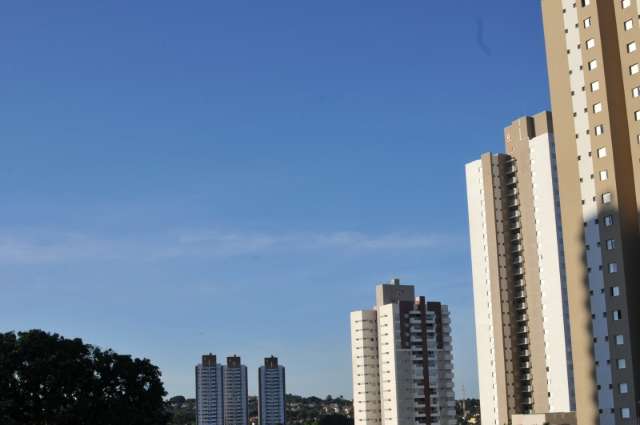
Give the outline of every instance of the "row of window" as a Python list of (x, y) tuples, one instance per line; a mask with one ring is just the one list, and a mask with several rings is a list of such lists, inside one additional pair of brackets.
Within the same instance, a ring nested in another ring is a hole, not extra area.
[[(637, 44), (634, 40), (626, 44), (626, 51), (630, 54), (637, 51)], [(593, 114), (597, 114), (603, 112), (603, 106), (600, 101), (592, 105)], [(640, 64), (634, 64), (629, 67), (629, 75), (635, 75), (640, 73)], [(602, 203), (607, 204), (612, 202), (612, 195), (609, 191), (602, 194)], [(630, 19), (625, 21), (623, 25), (626, 32), (634, 28), (634, 21)], [(614, 310), (612, 313), (612, 320), (617, 321), (622, 319), (622, 310)], [(619, 383), (618, 390), (620, 394), (625, 394), (629, 391), (627, 383)], [(610, 274), (618, 272), (618, 264), (614, 262), (608, 264), (608, 270)], [(630, 408), (622, 408), (620, 411), (620, 416), (625, 419), (630, 418)], [(591, 38), (586, 41), (585, 45), (587, 50), (594, 48), (596, 44), (595, 39)], [(597, 92), (600, 88), (600, 81), (595, 81), (590, 84), (591, 92)], [(597, 69), (599, 63), (595, 59), (588, 62), (588, 69), (591, 70)], [(611, 239), (606, 241), (607, 250), (614, 250), (616, 245), (615, 240)], [(626, 369), (626, 359), (618, 359), (616, 362), (618, 369)], [(606, 148), (602, 147), (597, 150), (597, 155), (599, 159), (607, 156)], [(601, 170), (599, 173), (600, 180), (604, 181), (608, 180), (608, 170)], [(620, 295), (620, 289), (617, 285), (611, 288), (611, 295), (616, 297)], [(631, 90), (633, 98), (640, 98), (640, 87), (636, 87)], [(599, 136), (604, 133), (604, 125), (599, 125), (595, 127), (595, 134)], [(617, 345), (624, 345), (624, 335), (616, 335), (615, 340)], [(604, 219), (605, 226), (611, 226), (613, 223), (613, 216), (606, 216)], [(584, 28), (590, 28), (592, 24), (590, 16), (583, 21)], [(631, 6), (631, 0), (621, 0), (621, 4), (622, 8), (627, 8)], [(640, 110), (634, 113), (635, 121), (640, 121)], [(590, 0), (582, 0), (582, 6), (589, 6)], [(598, 338), (594, 338), (595, 343)]]

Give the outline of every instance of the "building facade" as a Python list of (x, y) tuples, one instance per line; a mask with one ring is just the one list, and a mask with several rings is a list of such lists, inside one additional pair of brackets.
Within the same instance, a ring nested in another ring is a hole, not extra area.
[(466, 164), (466, 176), (473, 278), (475, 317), (482, 423), (488, 425), (505, 425), (511, 423), (513, 415), (540, 414), (570, 412), (575, 411), (575, 396), (566, 280), (561, 232), (562, 224), (559, 200), (553, 129), (550, 113), (544, 112), (532, 117), (523, 117), (505, 129), (506, 154), (484, 154), (479, 160)]
[(272, 356), (268, 358), (265, 358), (264, 365), (259, 368), (259, 398), (258, 403), (259, 425), (286, 425), (285, 404), (285, 368), (278, 364), (278, 359)]
[(197, 425), (223, 425), (223, 386), (222, 381), (223, 377), (222, 366), (218, 364), (216, 356), (212, 354), (202, 356), (202, 362), (196, 366), (196, 415)]
[(227, 364), (222, 367), (223, 381), (223, 403), (224, 425), (248, 425), (248, 394), (247, 367), (241, 364), (241, 358), (238, 356), (232, 356), (227, 358)]
[(424, 297), (415, 297), (414, 286), (400, 284), (399, 280), (395, 279), (392, 283), (379, 285), (376, 289), (376, 306), (371, 310), (351, 312), (354, 419), (356, 425), (399, 425), (432, 424), (451, 425), (456, 424), (450, 320), (447, 306), (437, 302), (427, 302)]
[(633, 0), (542, 0), (550, 89), (555, 132), (562, 217), (576, 391), (577, 423), (587, 425), (638, 424), (640, 408), (640, 308), (639, 216), (640, 206), (640, 53), (637, 48), (640, 41), (639, 1)]

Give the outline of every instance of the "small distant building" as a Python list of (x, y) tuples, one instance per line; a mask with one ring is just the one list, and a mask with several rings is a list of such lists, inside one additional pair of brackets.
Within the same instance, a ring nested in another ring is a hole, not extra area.
[(242, 365), (240, 357), (237, 356), (227, 357), (227, 365), (222, 367), (223, 381), (223, 399), (224, 425), (248, 425), (248, 397), (247, 370), (246, 366)]
[(265, 359), (263, 366), (259, 368), (259, 425), (286, 425), (285, 402), (285, 368), (278, 364), (278, 359), (273, 356)]
[(223, 388), (222, 381), (223, 377), (222, 366), (218, 364), (216, 356), (212, 354), (202, 356), (202, 362), (196, 366), (196, 415), (197, 425), (223, 425)]

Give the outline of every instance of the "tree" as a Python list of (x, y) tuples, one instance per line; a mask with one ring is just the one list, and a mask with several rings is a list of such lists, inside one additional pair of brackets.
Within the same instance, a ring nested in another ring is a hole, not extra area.
[(319, 425), (352, 425), (354, 424), (353, 420), (343, 415), (337, 414), (332, 414), (321, 417), (319, 421)]
[(0, 333), (0, 424), (62, 425), (165, 425), (168, 421), (164, 408), (163, 398), (166, 394), (160, 378), (160, 370), (146, 359), (133, 359), (127, 355), (120, 355), (110, 350), (105, 351), (85, 343), (80, 339), (67, 339), (57, 334), (50, 334), (37, 329), (28, 332), (12, 333)]
[(178, 395), (179, 396), (175, 396), (169, 399), (169, 403), (177, 405), (181, 405), (185, 403), (186, 402), (186, 398), (184, 396)]

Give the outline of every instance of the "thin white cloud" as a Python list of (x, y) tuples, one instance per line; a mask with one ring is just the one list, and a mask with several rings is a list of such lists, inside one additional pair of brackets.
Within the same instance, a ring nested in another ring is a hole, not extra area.
[(204, 230), (177, 233), (169, 236), (161, 236), (120, 239), (109, 239), (80, 234), (61, 233), (35, 234), (31, 232), (19, 235), (14, 233), (0, 232), (0, 264), (32, 264), (98, 260), (122, 260), (126, 259), (153, 260), (188, 257), (208, 257), (212, 258), (285, 252), (295, 252), (332, 249), (360, 253), (379, 251), (422, 250), (449, 245), (447, 241), (451, 239), (433, 235), (424, 235), (393, 233), (378, 235), (372, 235), (356, 232), (302, 233), (285, 233), (281, 234), (226, 232)]

